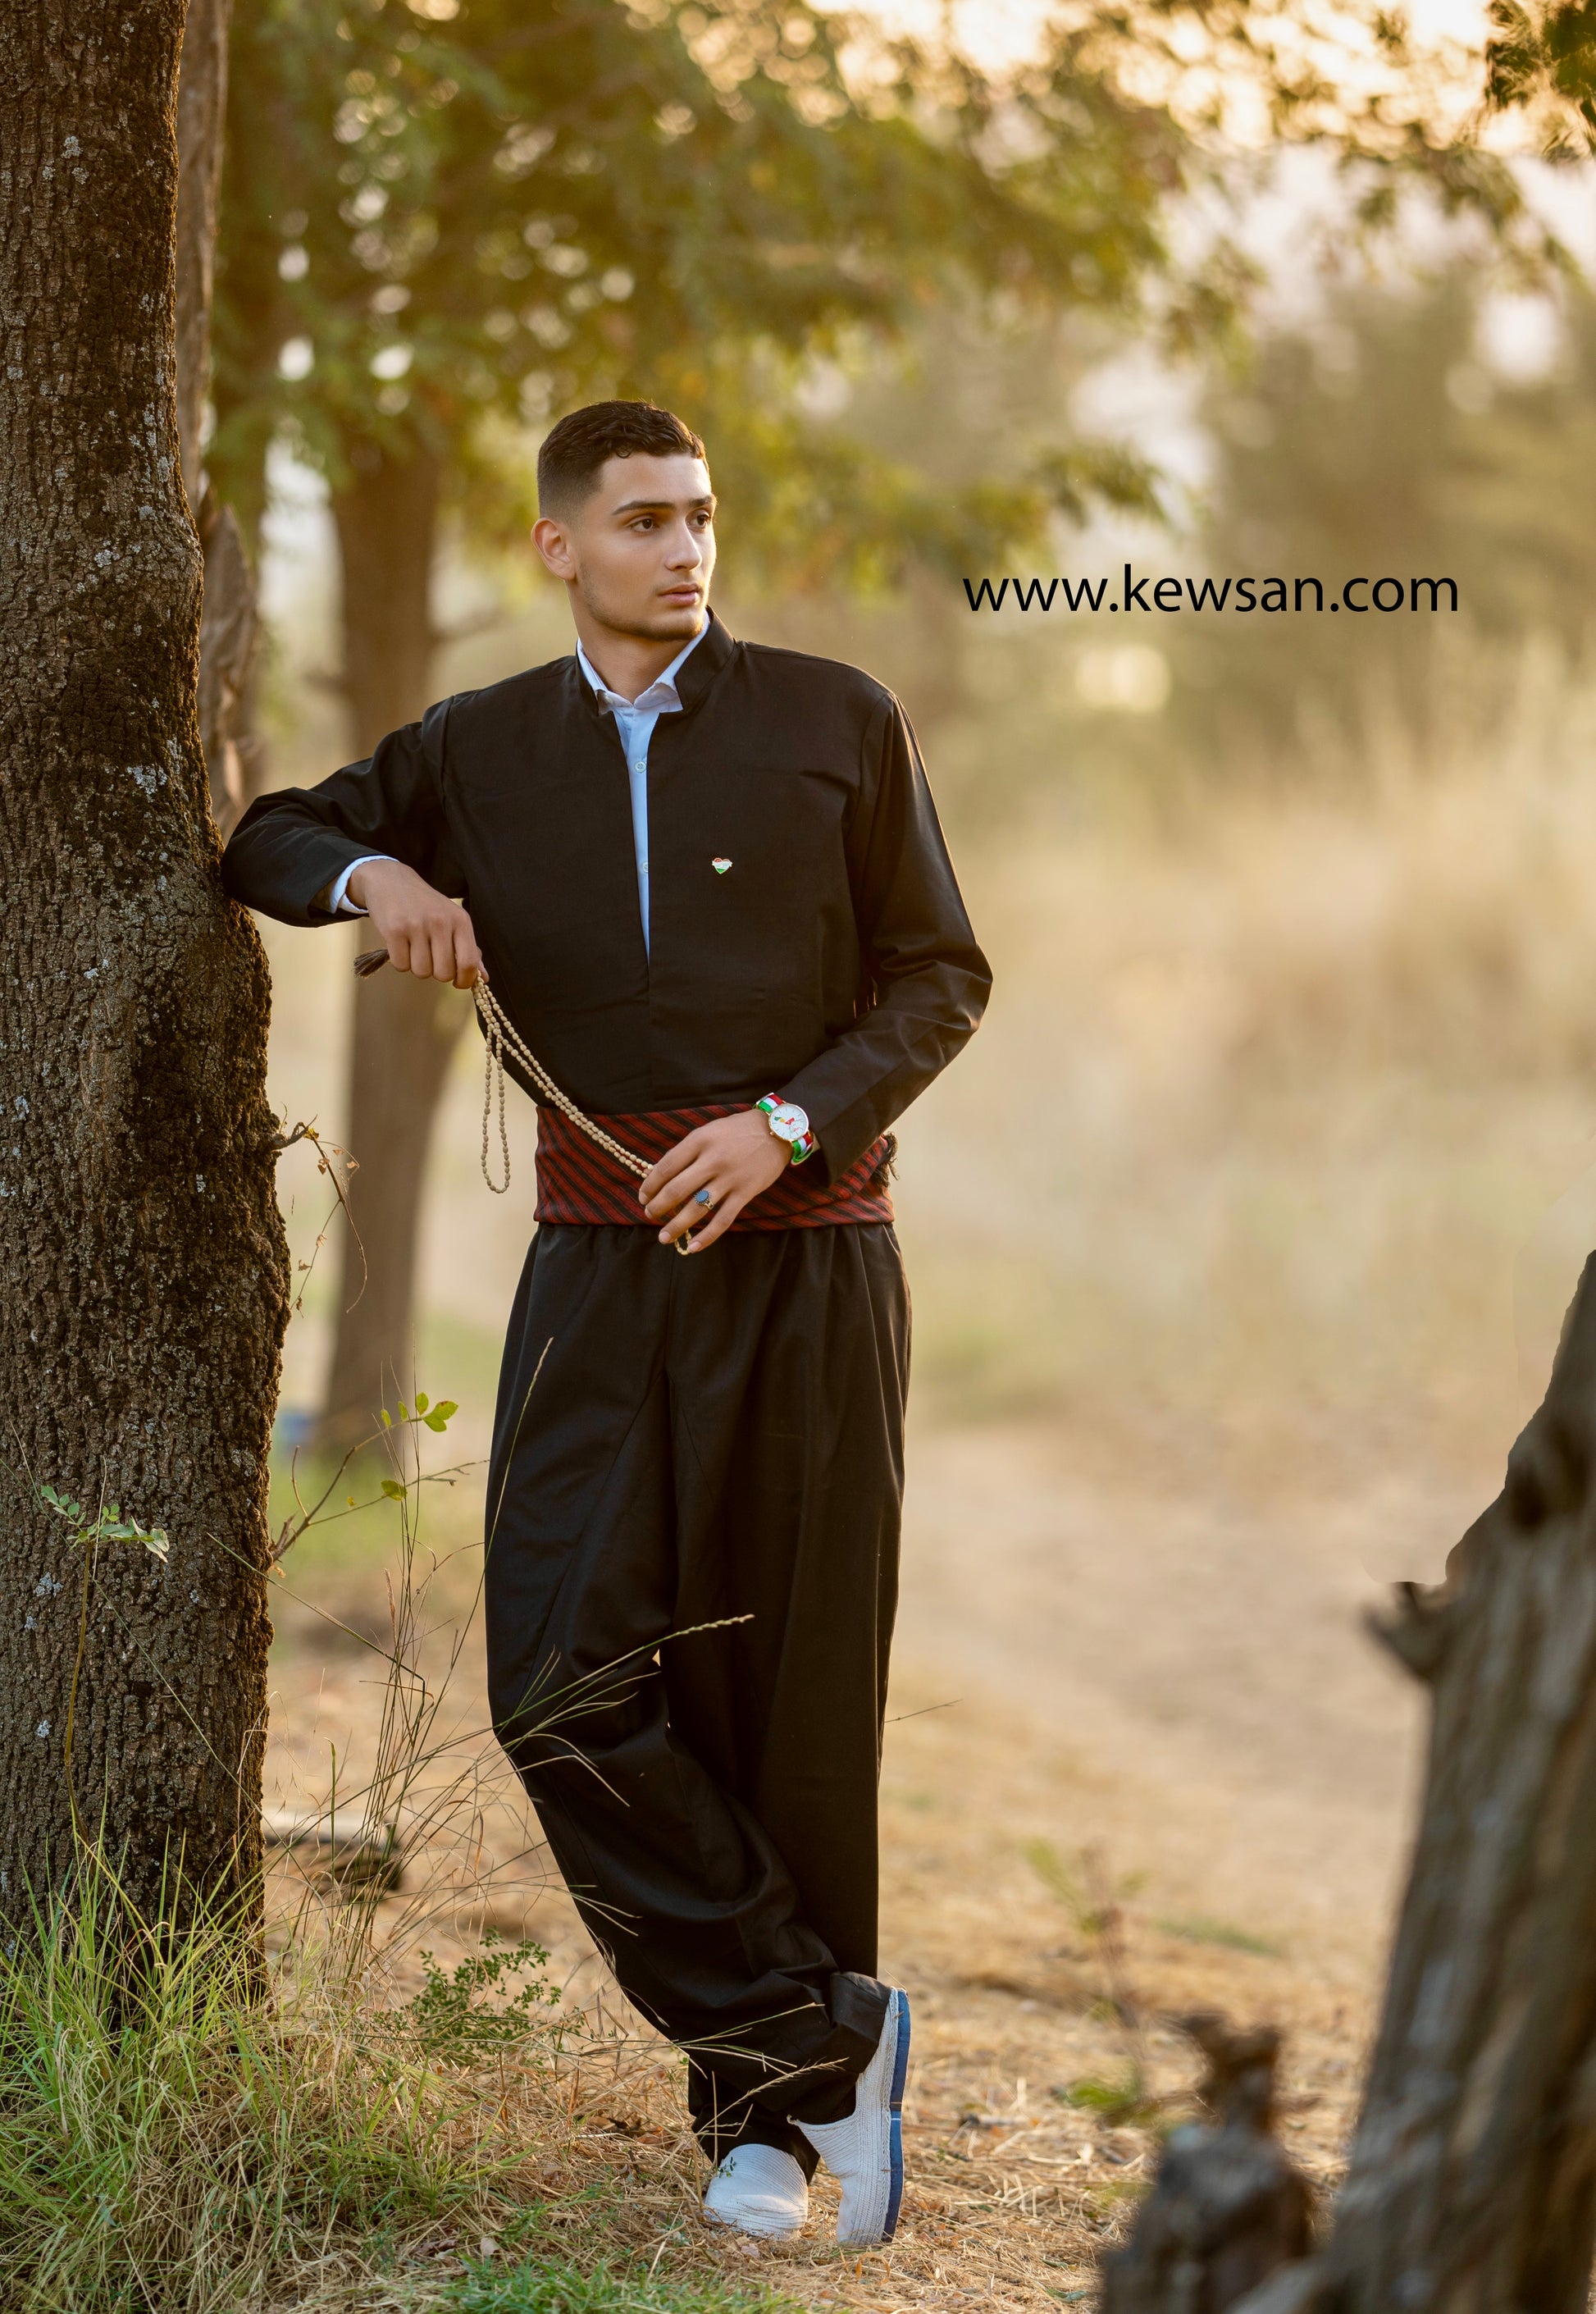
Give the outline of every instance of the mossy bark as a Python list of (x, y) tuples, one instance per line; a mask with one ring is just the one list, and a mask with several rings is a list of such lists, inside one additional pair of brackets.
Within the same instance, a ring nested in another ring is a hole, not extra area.
[[(182, 491), (174, 393), (175, 92), (184, 0), (0, 0), (0, 1912), (25, 1922), (29, 1899), (72, 1868), (73, 1811), (121, 1858), (134, 1900), (154, 1905), (178, 1864), (195, 1886), (257, 1889), (266, 1685), (267, 1453), (288, 1293), (265, 1078), (269, 978), (253, 926), (224, 896), (195, 711), (201, 557)], [(35, 1493), (40, 1481), (169, 1532), (165, 1565), (137, 1544), (101, 1544), (94, 1559), (69, 1762), (64, 1741), (79, 1631), (83, 1553)]]

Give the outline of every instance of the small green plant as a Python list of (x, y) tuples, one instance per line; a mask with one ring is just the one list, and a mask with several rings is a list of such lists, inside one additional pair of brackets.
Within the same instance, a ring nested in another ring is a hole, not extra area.
[(91, 1519), (78, 1500), (65, 1496), (52, 1484), (41, 1483), (35, 1489), (39, 1500), (71, 1527), (73, 1542), (84, 1550), (84, 1562), (75, 1653), (70, 1679), (63, 1738), (63, 1762), (74, 1828), (80, 1841), (84, 1837), (73, 1782), (73, 1744), (78, 1691), (87, 1638), (89, 1612), (96, 1550), (102, 1542), (137, 1541), (164, 1565), (170, 1550), (169, 1536), (162, 1528), (145, 1528), (133, 1518), (123, 1519), (119, 1505), (101, 1502)]
[[(1068, 1910), (1079, 1932), (1091, 1942), (1103, 1974), (1106, 2009), (1123, 2027), (1134, 2033), (1140, 2007), (1128, 1975), (1125, 1947), (1124, 1902), (1143, 1886), (1145, 1875), (1110, 1877), (1102, 1851), (1092, 1846), (1082, 1850), (1075, 1866), (1066, 1863), (1051, 1842), (1038, 1839), (1023, 1843), (1021, 1851), (1040, 1879)], [(1140, 2043), (1133, 2045), (1133, 2058), (1141, 2062)]]
[(465, 2274), (454, 2282), (443, 2302), (454, 2314), (801, 2314), (795, 2301), (764, 2288), (727, 2285), (712, 2279), (686, 2281), (613, 2271), (602, 2264), (586, 2276), (571, 2265), (548, 2265), (530, 2260), (509, 2269), (498, 2263), (471, 2263)]
[(169, 1557), (170, 1541), (164, 1530), (145, 1527), (133, 1518), (124, 1519), (118, 1504), (101, 1504), (93, 1518), (88, 1518), (80, 1502), (65, 1497), (51, 1484), (40, 1484), (37, 1489), (39, 1500), (73, 1527), (73, 1542), (90, 1550), (103, 1541), (138, 1541), (163, 1562)]
[(1140, 2064), (1131, 2063), (1116, 2077), (1085, 2076), (1051, 2093), (1060, 2101), (1072, 2107), (1095, 2114), (1110, 2125), (1148, 2125), (1162, 2109), (1160, 2100), (1150, 2093)]
[[(530, 1941), (505, 1947), (490, 1930), (480, 1952), (469, 1954), (447, 1974), (429, 1950), (419, 1953), (426, 1978), (422, 1991), (397, 2012), (419, 2045), (433, 2057), (466, 2062), (490, 2052), (520, 2050), (536, 2035), (548, 2033), (545, 2011), (558, 2005), (561, 1995), (542, 1973), (550, 1957), (546, 1949)], [(533, 1970), (537, 1973), (511, 1994), (511, 1981)]]
[(1178, 1941), (1218, 1947), (1259, 1956), (1283, 1957), (1283, 1945), (1223, 1921), (1202, 1916), (1179, 1916), (1156, 1919), (1153, 1925), (1164, 1934)]
[(1075, 1866), (1067, 1862), (1050, 1841), (1037, 1839), (1022, 1843), (1021, 1852), (1046, 1887), (1069, 1909), (1080, 1933), (1095, 1942), (1115, 1923), (1121, 1905), (1145, 1886), (1146, 1874), (1135, 1873), (1109, 1881), (1099, 1853), (1094, 1850), (1084, 1850)]

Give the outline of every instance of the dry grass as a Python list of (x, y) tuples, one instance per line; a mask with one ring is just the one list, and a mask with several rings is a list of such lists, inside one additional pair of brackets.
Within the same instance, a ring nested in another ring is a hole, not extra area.
[[(426, 1603), (432, 1662), (456, 1661), (452, 1742), (442, 1742), (411, 1780), (406, 1887), (373, 1906), (366, 1998), (390, 2007), (416, 2000), (425, 1949), (449, 1973), (484, 1952), (483, 1937), (537, 1939), (562, 1995), (558, 2047), (540, 2044), (533, 2062), (460, 2073), (451, 2087), (460, 2159), (481, 2174), (469, 2217), (452, 2212), (385, 2252), (413, 2278), (418, 2265), (498, 2272), (507, 2243), (525, 2239), (544, 2262), (557, 2241), (576, 2270), (631, 2273), (686, 2292), (754, 2279), (802, 2306), (930, 2309), (960, 2301), (1040, 2310), (1089, 2291), (1098, 2252), (1117, 2237), (1195, 2069), (1174, 2019), (1201, 2006), (1286, 2017), (1294, 2029), (1291, 2127), (1310, 2168), (1331, 2173), (1346, 2119), (1368, 1982), (1355, 1964), (1292, 1951), (1274, 1922), (1183, 1909), (1179, 1879), (1139, 1870), (1152, 1825), (1135, 1778), (1089, 1764), (1025, 1720), (911, 1685), (895, 1704), (884, 1790), (886, 1970), (912, 1992), (917, 2033), (906, 2121), (912, 2174), (900, 2233), (889, 2249), (845, 2260), (830, 2243), (833, 2194), (822, 2178), (808, 2232), (780, 2251), (735, 2240), (706, 2226), (698, 2210), (703, 2178), (679, 2094), (679, 2061), (614, 1993), (544, 1859), (516, 1790), (483, 1732), (475, 1649), (458, 1649), (458, 1625), (474, 1607), (472, 1555), (465, 1547), (443, 1554)], [(350, 1641), (330, 1661), (319, 1630), (353, 1631), (384, 1590), (370, 1541), (356, 1538), (293, 1574), (274, 1698), (272, 1799), (313, 1809), (329, 1802), (333, 1752), (356, 1786), (379, 1743), (384, 1683)], [(376, 2281), (370, 2266), (337, 2283), (352, 2307)], [(478, 2227), (499, 2244), (486, 2267), (468, 2257)], [(436, 1523), (445, 1537), (470, 1512), (453, 1499)]]
[[(613, 2000), (486, 1739), (474, 1643), (464, 1652), (412, 1847), (411, 1886), (375, 1908), (372, 2000), (413, 2000), (425, 1946), (452, 1970), (492, 1926), (547, 1946), (573, 2022), (556, 2060), (519, 2084), (499, 2119), (524, 2157), (508, 2207), (541, 2211), (534, 2252), (687, 2291), (748, 2282), (806, 2304), (906, 2309), (1079, 2303), (1195, 2066), (1169, 2019), (1204, 2005), (1290, 2028), (1287, 2133), (1316, 2177), (1334, 2176), (1369, 2027), (1417, 1719), (1412, 1698), (1372, 1662), (1355, 1626), (1370, 1567), (1426, 1573), (1496, 1482), (1596, 1223), (1590, 1165), (1596, 1019), (1595, 702), (1529, 664), (1514, 714), (1459, 729), (1444, 772), (1404, 765), (1392, 752), (1337, 790), (1205, 798), (1014, 837), (963, 864), (1000, 984), (989, 1025), (906, 1123), (899, 1220), (915, 1288), (920, 1444), (913, 1456), (904, 1679), (884, 1785), (886, 1968), (914, 1999), (911, 2192), (891, 2250), (847, 2263), (826, 2246), (825, 2206), (794, 2256), (745, 2249), (704, 2228), (672, 2057)], [(272, 1756), (278, 1798), (328, 1798), (331, 1741), (357, 1778), (375, 1751), (379, 1693), (365, 1644), (386, 1628), (377, 1545), (352, 1529), (348, 1542), (307, 1541), (292, 1586), (343, 1626), (283, 1597)], [(511, 1197), (477, 1194), (478, 1055), (467, 1048), (449, 1099), (427, 1232), (429, 1375), (464, 1401), (463, 1438), (480, 1450), (495, 1337), (530, 1225), (532, 1125), (521, 1118)], [(336, 1126), (336, 1043), (325, 998), (331, 940), (271, 935), (279, 970), (278, 1097)], [(398, 2289), (488, 2288), (512, 2270), (506, 2250), (464, 2272), (475, 2204), (375, 2261), (346, 2241), (328, 2304), (388, 2306)], [(457, 1548), (432, 1593), (445, 1627), (470, 1605), (474, 1508), (463, 1484), (436, 1531)], [(291, 1387), (308, 1400), (326, 1303), (313, 1298)], [(1117, 1891), (1123, 1951), (1110, 1956), (1089, 1919)], [(529, 2278), (484, 2309), (540, 2305)], [(1111, 2007), (1116, 1981), (1142, 2022), (1132, 2034)], [(1385, 1564), (1409, 1537), (1424, 1565)]]
[(901, 1215), (923, 1310), (921, 1373), (991, 1412), (1071, 1408), (1117, 1424), (1140, 1402), (1206, 1422), (1304, 1437), (1354, 1424), (1427, 1431), (1446, 1453), (1512, 1419), (1520, 1394), (1537, 1393), (1579, 1261), (1596, 1234), (1596, 1185), (1591, 1179), (1596, 1051), (1596, 783), (1590, 776), (1596, 702), (1544, 681), (1529, 664), (1521, 711), (1484, 754), (1463, 743), (1444, 773), (1387, 764), (1339, 789), (1188, 799), (1160, 818), (1099, 819), (1066, 841), (1041, 835), (977, 859), (967, 879), (998, 969), (993, 1011), (969, 1054), (909, 1119)]

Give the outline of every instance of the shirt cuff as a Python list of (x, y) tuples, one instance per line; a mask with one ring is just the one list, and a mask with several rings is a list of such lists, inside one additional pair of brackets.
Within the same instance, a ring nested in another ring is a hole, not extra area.
[(347, 888), (351, 878), (357, 869), (376, 860), (388, 859), (393, 855), (370, 854), (353, 861), (342, 871), (331, 887), (325, 905), (329, 914), (364, 916), (367, 912), (347, 897)]

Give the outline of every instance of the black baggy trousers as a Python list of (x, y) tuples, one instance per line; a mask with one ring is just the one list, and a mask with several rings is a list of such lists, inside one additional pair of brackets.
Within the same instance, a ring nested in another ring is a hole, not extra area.
[(878, 1767), (889, 1643), (895, 1604), (909, 1337), (908, 1300), (896, 1240), (889, 1223), (733, 1233), (684, 1260), (644, 1227), (543, 1224), (534, 1239), (514, 1303), (500, 1385), (489, 1488), (486, 1622), (493, 1724), (529, 1790), (558, 1867), (628, 1998), (688, 2053), (689, 2105), (710, 2159), (745, 2139), (782, 2147), (812, 2173), (814, 2155), (793, 2123), (841, 2117), (877, 2041), (888, 1996), (877, 1977)]

